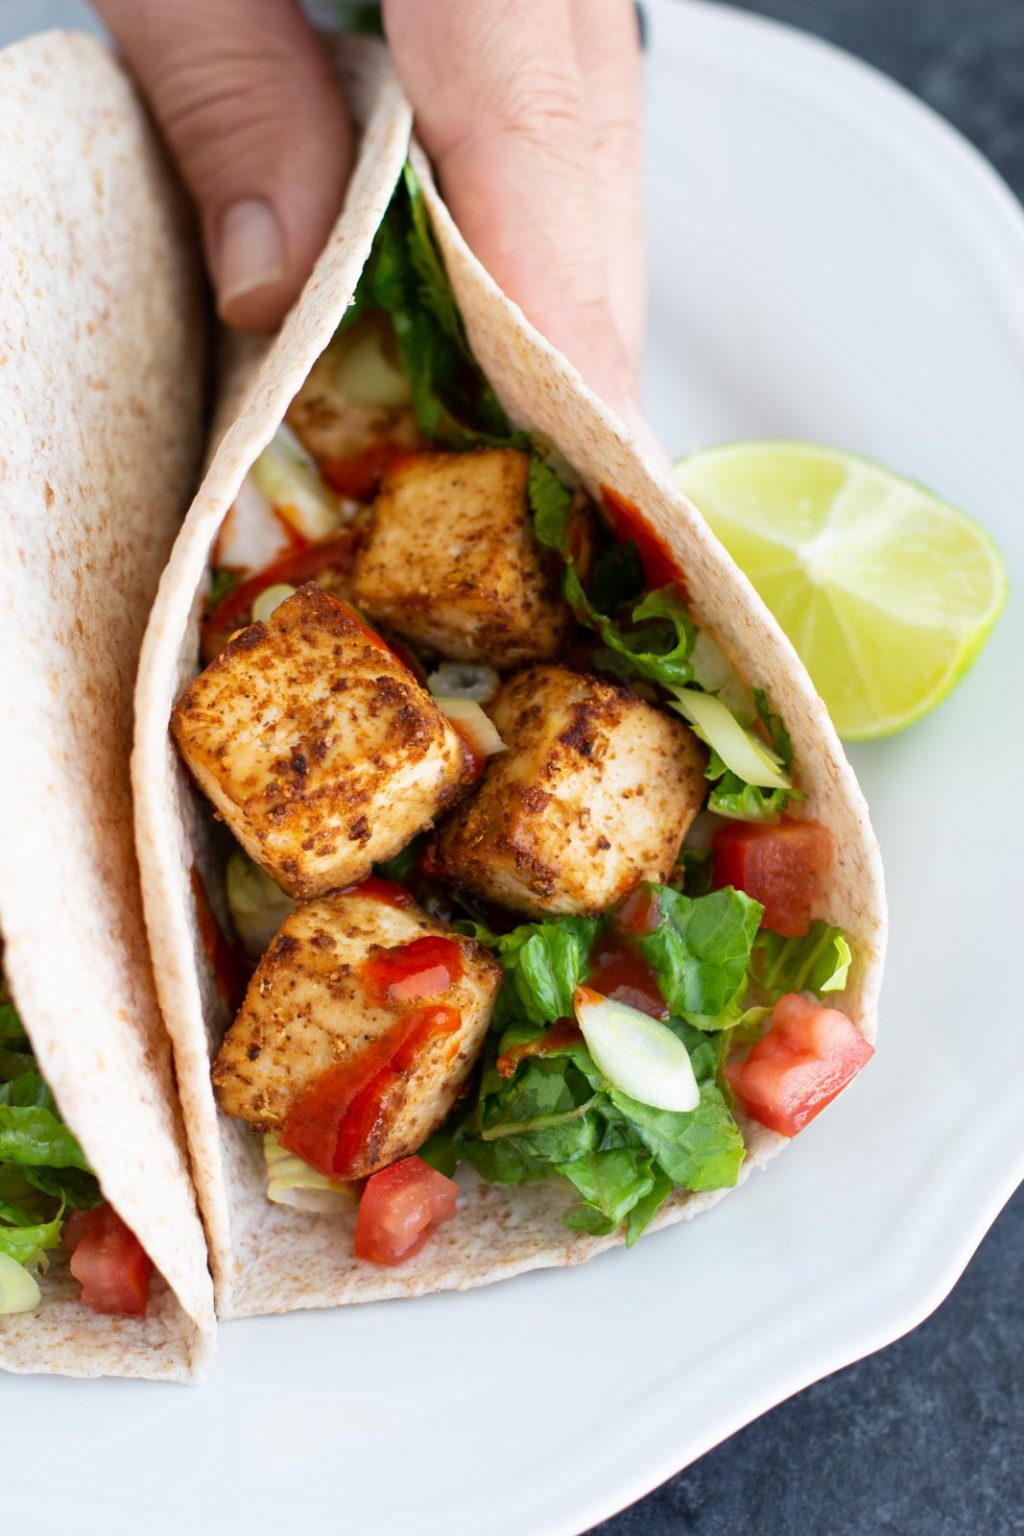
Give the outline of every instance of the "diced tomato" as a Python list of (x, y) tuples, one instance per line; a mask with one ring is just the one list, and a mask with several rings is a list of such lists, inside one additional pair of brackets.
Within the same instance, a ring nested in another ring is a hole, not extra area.
[(70, 1264), (71, 1273), (82, 1285), (81, 1302), (99, 1314), (144, 1316), (147, 1309), (153, 1266), (138, 1240), (109, 1204), (102, 1204), (89, 1212), (74, 1212), (66, 1224), (64, 1234), (65, 1245), (73, 1248)]
[(274, 585), (287, 584), (297, 588), (307, 581), (330, 578), (339, 583), (351, 574), (358, 542), (357, 531), (351, 527), (342, 530), (330, 539), (291, 550), (268, 566), (248, 578), (226, 595), (222, 600), (202, 621), (202, 660), (207, 663), (222, 651), (235, 631), (248, 625), (251, 621), (253, 603), (262, 591)]
[(787, 937), (806, 935), (831, 859), (831, 838), (828, 830), (815, 822), (786, 819), (775, 825), (733, 821), (718, 830), (713, 841), (715, 887), (734, 886), (765, 906), (761, 925)]
[(382, 1266), (393, 1266), (403, 1263), (421, 1250), (439, 1226), (456, 1216), (458, 1185), (413, 1155), (375, 1174), (367, 1182), (360, 1204), (355, 1234), (355, 1252), (359, 1258)]
[(770, 1031), (753, 1047), (745, 1061), (728, 1064), (724, 1073), (743, 1109), (752, 1118), (785, 1136), (795, 1136), (841, 1092), (874, 1054), (874, 1049), (845, 1014), (809, 1001), (800, 994), (788, 993), (775, 1004)]

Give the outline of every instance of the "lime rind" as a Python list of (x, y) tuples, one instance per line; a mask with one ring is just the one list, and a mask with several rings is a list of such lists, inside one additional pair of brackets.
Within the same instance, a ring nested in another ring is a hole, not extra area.
[(975, 520), (916, 483), (864, 457), (813, 444), (780, 440), (726, 444), (690, 455), (676, 463), (677, 479), (774, 613), (803, 659), (843, 738), (865, 741), (895, 734), (934, 709), (969, 671), (1005, 605), (1008, 589), (1005, 566), (994, 540)]

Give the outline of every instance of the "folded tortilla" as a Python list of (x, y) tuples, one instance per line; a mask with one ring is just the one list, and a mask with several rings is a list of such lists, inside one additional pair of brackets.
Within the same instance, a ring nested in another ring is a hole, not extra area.
[[(461, 1166), (459, 1212), (415, 1258), (392, 1270), (361, 1263), (353, 1255), (354, 1212), (320, 1217), (269, 1204), (260, 1138), (219, 1112), (210, 1086), (210, 1061), (229, 1022), (203, 952), (188, 876), (195, 860), (215, 883), (216, 863), (207, 857), (208, 814), (199, 808), (168, 732), (171, 707), (198, 670), (198, 625), (212, 543), (244, 479), (346, 311), (408, 151), (409, 116), (380, 53), (344, 45), (347, 66), (360, 66), (368, 115), (362, 153), (343, 216), (309, 284), (275, 342), (239, 376), (223, 433), (162, 581), (143, 649), (136, 699), (137, 725), (133, 767), (138, 845), (149, 933), (164, 1014), (172, 1037), (195, 1174), (209, 1240), (219, 1313), (228, 1317), (468, 1288), (541, 1266), (576, 1264), (622, 1240), (572, 1233), (561, 1220), (577, 1194), (565, 1184), (487, 1185)], [(872, 1038), (885, 939), (885, 910), (880, 859), (862, 796), (822, 705), (788, 640), (692, 506), (644, 459), (635, 441), (493, 283), (464, 243), (431, 182), (429, 168), (414, 144), (411, 151), (473, 351), (514, 425), (540, 432), (555, 444), (593, 492), (607, 484), (641, 509), (685, 570), (693, 614), (724, 647), (747, 683), (767, 687), (791, 734), (809, 815), (830, 829), (837, 854), (825, 905), (829, 920), (845, 928), (856, 956), (846, 991), (833, 1000)], [(748, 1151), (742, 1178), (781, 1149), (785, 1139), (756, 1124), (743, 1124)], [(719, 1192), (673, 1196), (652, 1223), (657, 1227), (689, 1218), (722, 1198)]]
[(152, 599), (197, 472), (203, 421), (203, 299), (195, 237), (182, 200), (134, 90), (105, 47), (84, 37), (48, 33), (0, 53), (0, 714), (0, 920), (6, 977), (38, 1065), (109, 1199), (157, 1266), (146, 1318), (102, 1317), (85, 1308), (59, 1249), (41, 1280), (42, 1302), (32, 1313), (0, 1316), (0, 1368), (190, 1380), (200, 1371), (214, 1328), (212, 1288), (174, 1085), (171, 1054), (152, 981), (132, 834), (129, 762), (135, 665)]

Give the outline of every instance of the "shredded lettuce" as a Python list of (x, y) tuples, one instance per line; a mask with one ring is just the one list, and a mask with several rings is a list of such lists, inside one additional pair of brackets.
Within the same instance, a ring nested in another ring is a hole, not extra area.
[[(710, 1189), (735, 1184), (743, 1156), (743, 1141), (718, 1082), (728, 1028), (739, 1022), (761, 907), (731, 888), (696, 899), (665, 886), (651, 885), (659, 919), (653, 932), (635, 938), (639, 952), (653, 969), (671, 1015), (666, 1024), (686, 1046), (700, 1091), (698, 1107), (688, 1112), (658, 1110), (634, 1100), (609, 1084), (597, 1067), (581, 1035), (568, 1031), (544, 1039), (553, 1024), (573, 1015), (572, 991), (589, 974), (591, 953), (604, 928), (614, 923), (614, 912), (602, 919), (564, 917), (523, 925), (501, 936), (477, 924), (459, 924), (495, 948), (506, 972), (473, 1101), (420, 1150), (423, 1158), (450, 1175), (459, 1159), (469, 1162), (487, 1181), (514, 1184), (561, 1174), (581, 1197), (565, 1218), (571, 1227), (599, 1235), (626, 1223), (627, 1242), (634, 1242), (675, 1188)], [(517, 1058), (515, 1047), (535, 1047)]]
[(26, 1268), (38, 1265), (45, 1253), (59, 1244), (66, 1208), (91, 1208), (103, 1199), (96, 1180), (75, 1137), (64, 1124), (51, 1093), (37, 1069), (16, 1011), (10, 1003), (0, 1003), (0, 1140), (0, 1253)]
[[(790, 803), (804, 800), (804, 794), (794, 787), (768, 789), (745, 782), (739, 775), (731, 771), (716, 753), (712, 750), (705, 777), (715, 782), (707, 804), (708, 810), (727, 818), (755, 822), (775, 822)], [(765, 690), (756, 688), (752, 690), (758, 716), (771, 741), (773, 749), (786, 773), (791, 770), (793, 755), (791, 740), (780, 716), (772, 711)]]
[(754, 945), (751, 970), (752, 978), (773, 1002), (786, 993), (810, 991), (821, 997), (845, 988), (852, 959), (850, 947), (842, 929), (818, 920), (813, 922), (805, 936), (787, 938), (765, 929), (759, 933)]
[(738, 1017), (746, 988), (751, 951), (764, 908), (744, 893), (729, 887), (695, 898), (670, 888), (651, 885), (661, 913), (657, 928), (640, 939), (639, 950), (655, 972), (662, 995), (673, 1014), (708, 1032), (728, 1028)]
[(413, 408), (421, 430), (434, 444), (460, 450), (482, 444), (505, 446), (515, 437), (496, 395), (473, 356), (445, 269), (433, 236), (419, 180), (408, 162), (380, 230), (345, 323), (350, 324), (372, 304), (391, 318), (402, 368), (410, 384)]

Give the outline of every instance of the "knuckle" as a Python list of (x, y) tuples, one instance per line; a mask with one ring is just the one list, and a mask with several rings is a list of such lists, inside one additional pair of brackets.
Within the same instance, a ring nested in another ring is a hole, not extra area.
[(283, 130), (289, 122), (289, 109), (280, 74), (265, 52), (255, 53), (239, 48), (237, 52), (215, 54), (199, 60), (169, 60), (153, 97), (165, 133), (181, 161), (187, 177), (200, 197), (215, 193), (218, 182), (233, 175), (247, 159), (264, 166), (269, 159), (276, 159)]

